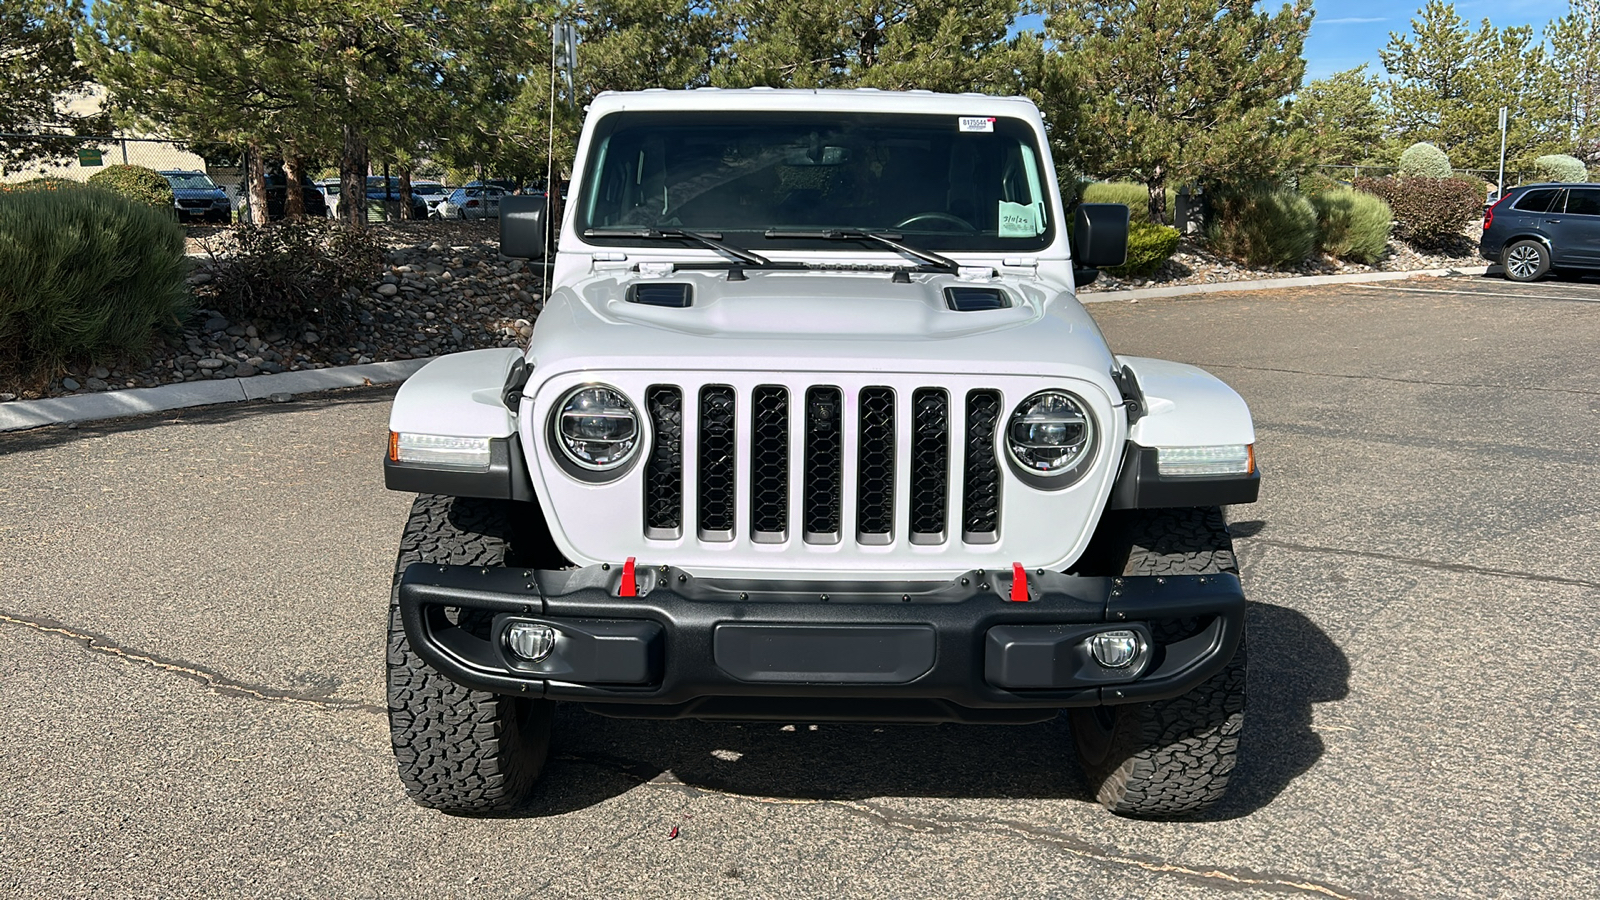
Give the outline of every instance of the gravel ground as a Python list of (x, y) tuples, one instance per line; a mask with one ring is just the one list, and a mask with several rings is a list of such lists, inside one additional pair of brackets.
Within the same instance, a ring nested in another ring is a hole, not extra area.
[(1184, 238), (1175, 254), (1153, 276), (1123, 279), (1103, 273), (1095, 283), (1082, 289), (1083, 293), (1128, 290), (1137, 288), (1256, 280), (1297, 275), (1324, 275), (1433, 269), (1481, 265), (1476, 234), (1464, 232), (1460, 239), (1438, 249), (1420, 250), (1402, 241), (1390, 241), (1384, 256), (1372, 265), (1345, 262), (1322, 253), (1288, 269), (1252, 268), (1211, 252), (1190, 239)]
[[(541, 302), (537, 273), (520, 260), (505, 260), (498, 257), (498, 235), (495, 223), (432, 221), (371, 226), (388, 251), (385, 273), (357, 298), (359, 326), (348, 342), (336, 342), (310, 328), (285, 329), (268, 322), (234, 321), (202, 308), (186, 323), (181, 336), (160, 340), (147, 355), (103, 365), (76, 365), (48, 380), (26, 381), (16, 375), (0, 374), (0, 401), (62, 396), (80, 393), (423, 357), (464, 350), (517, 345), (526, 341)], [(198, 264), (190, 283), (203, 284), (209, 280), (209, 251), (226, 254), (226, 230), (210, 228), (191, 233), (191, 254)]]
[[(147, 355), (102, 365), (79, 364), (48, 379), (31, 380), (0, 372), (0, 402), (91, 392), (423, 357), (464, 350), (517, 345), (527, 340), (541, 303), (537, 274), (521, 261), (499, 258), (497, 223), (428, 221), (371, 226), (388, 250), (387, 271), (357, 298), (360, 325), (348, 343), (338, 343), (310, 329), (285, 330), (268, 322), (231, 321), (209, 310), (198, 310), (178, 338), (159, 341)], [(1187, 241), (1153, 277), (1122, 279), (1103, 274), (1085, 293), (1125, 290), (1141, 287), (1243, 281), (1284, 276), (1415, 270), (1479, 264), (1475, 241), (1464, 233), (1460, 241), (1442, 250), (1426, 254), (1400, 242), (1391, 242), (1385, 257), (1372, 267), (1320, 257), (1291, 270), (1251, 269)], [(198, 266), (190, 281), (198, 286), (208, 280), (211, 254), (226, 254), (228, 228), (197, 226), (190, 230), (188, 250)]]

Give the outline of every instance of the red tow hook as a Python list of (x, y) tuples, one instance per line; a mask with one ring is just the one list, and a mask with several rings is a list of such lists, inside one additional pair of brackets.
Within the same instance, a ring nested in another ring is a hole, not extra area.
[(619, 588), (619, 597), (625, 597), (630, 598), (638, 596), (635, 572), (635, 557), (628, 557), (624, 565)]
[(1029, 597), (1026, 571), (1020, 562), (1013, 562), (1013, 579), (1011, 587), (1010, 600), (1014, 602), (1029, 602)]

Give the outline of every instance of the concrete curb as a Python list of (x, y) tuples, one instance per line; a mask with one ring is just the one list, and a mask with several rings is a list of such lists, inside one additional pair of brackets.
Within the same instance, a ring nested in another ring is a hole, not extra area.
[(116, 418), (174, 409), (264, 399), (278, 393), (295, 394), (354, 386), (402, 382), (430, 360), (415, 359), (307, 370), (241, 378), (187, 382), (155, 387), (93, 393), (30, 401), (16, 401), (0, 404), (0, 432), (34, 428), (48, 425)]
[(1198, 294), (1253, 291), (1310, 286), (1367, 283), (1400, 280), (1421, 276), (1483, 275), (1488, 266), (1469, 267), (1314, 276), (1303, 276), (1231, 282), (1223, 282), (1156, 288), (1145, 288), (1122, 291), (1091, 292), (1079, 295), (1080, 303), (1090, 303), (1176, 297)]
[[(0, 433), (55, 424), (100, 420), (182, 408), (263, 399), (277, 393), (296, 394), (351, 386), (402, 382), (430, 360), (418, 359), (299, 371), (253, 377), (181, 383), (148, 388), (111, 391), (32, 401), (16, 401), (0, 404)], [(1400, 280), (1420, 276), (1482, 275), (1487, 267), (1472, 267), (1283, 278), (1090, 293), (1079, 296), (1082, 303), (1094, 303), (1337, 284), (1352, 284)]]

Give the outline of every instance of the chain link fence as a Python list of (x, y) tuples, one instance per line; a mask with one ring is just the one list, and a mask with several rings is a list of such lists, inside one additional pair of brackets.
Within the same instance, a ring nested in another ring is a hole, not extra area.
[[(23, 182), (38, 178), (56, 178), (82, 182), (111, 165), (136, 165), (158, 171), (169, 170), (205, 172), (227, 193), (233, 208), (237, 209), (242, 171), (238, 166), (211, 165), (184, 144), (160, 138), (113, 135), (100, 136), (34, 135), (0, 133), (0, 184)], [(31, 161), (19, 163), (7, 162), (19, 158)]]

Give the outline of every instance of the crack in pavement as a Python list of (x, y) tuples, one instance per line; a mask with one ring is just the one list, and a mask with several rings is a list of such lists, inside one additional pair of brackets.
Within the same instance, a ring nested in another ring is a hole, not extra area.
[(304, 704), (326, 709), (349, 710), (387, 714), (386, 708), (365, 702), (283, 690), (237, 680), (197, 664), (169, 658), (125, 646), (105, 635), (73, 628), (53, 619), (26, 616), (0, 611), (0, 622), (27, 628), (40, 633), (52, 634), (78, 643), (91, 652), (119, 658), (142, 665), (150, 669), (176, 675), (198, 683), (219, 695), (244, 697), (266, 701)]
[(1239, 536), (1237, 540), (1242, 544), (1252, 543), (1304, 552), (1351, 556), (1395, 562), (1418, 567), (1458, 573), (1483, 575), (1599, 589), (1600, 582), (1588, 581), (1580, 579), (1479, 566), (1462, 563), (1449, 563), (1365, 550), (1309, 545), (1269, 538)]
[(1535, 387), (1514, 385), (1436, 381), (1390, 377), (1367, 374), (1353, 374), (1309, 371), (1284, 368), (1215, 363), (1197, 364), (1204, 369), (1229, 369), (1332, 378), (1426, 386), (1493, 389), (1568, 394), (1583, 396), (1600, 396), (1600, 391), (1555, 388), (1545, 386)]
[(942, 835), (976, 831), (1019, 838), (1107, 866), (1173, 876), (1190, 883), (1222, 890), (1264, 889), (1287, 894), (1323, 896), (1335, 900), (1363, 900), (1364, 895), (1306, 878), (1258, 872), (1242, 868), (1189, 866), (1117, 851), (1065, 835), (1056, 830), (990, 816), (918, 815), (863, 800), (764, 797), (738, 793), (709, 786), (685, 783), (669, 771), (648, 779), (640, 773), (650, 767), (638, 762), (602, 755), (563, 754), (555, 759), (609, 769), (637, 779), (646, 787), (712, 795), (739, 801), (772, 805), (821, 805), (840, 809), (881, 826), (926, 834)]

